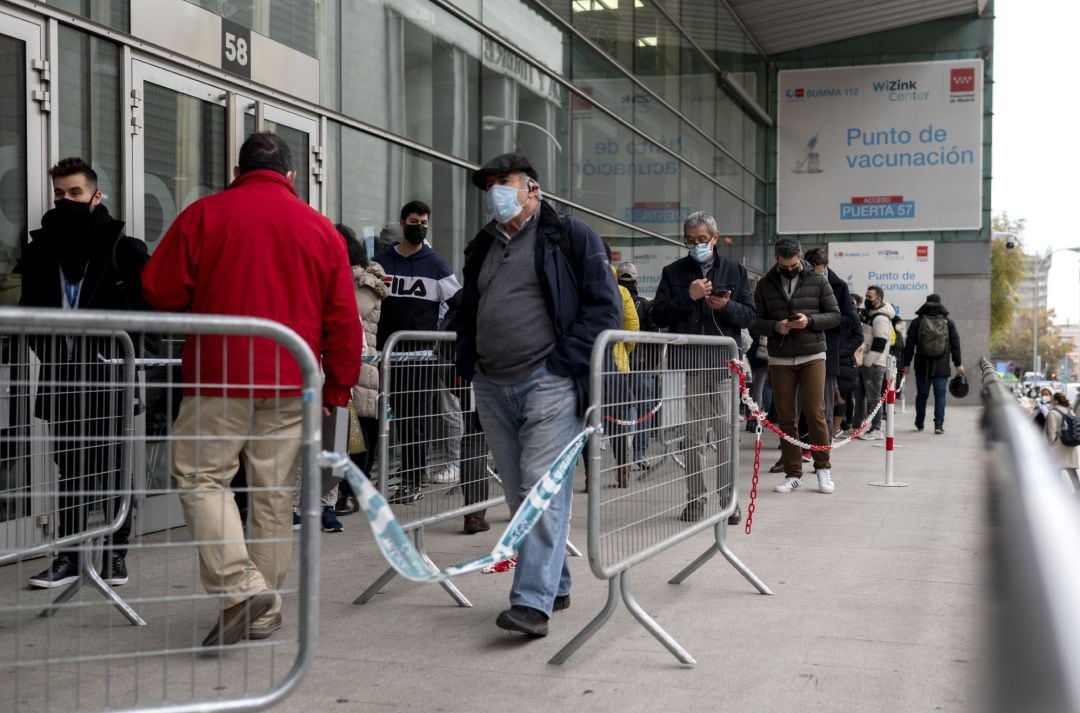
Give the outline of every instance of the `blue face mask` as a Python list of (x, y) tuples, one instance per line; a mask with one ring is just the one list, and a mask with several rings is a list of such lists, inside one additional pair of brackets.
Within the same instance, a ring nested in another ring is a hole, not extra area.
[(512, 220), (522, 212), (523, 206), (517, 201), (518, 188), (513, 186), (493, 185), (487, 191), (487, 210), (498, 223), (504, 224)]
[(705, 243), (701, 244), (697, 244), (689, 248), (689, 255), (699, 263), (704, 264), (708, 262), (712, 255), (712, 251), (710, 243)]

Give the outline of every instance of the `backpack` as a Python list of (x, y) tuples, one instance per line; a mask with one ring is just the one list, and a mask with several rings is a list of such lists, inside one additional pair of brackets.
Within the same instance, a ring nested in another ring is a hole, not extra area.
[(949, 353), (949, 327), (947, 319), (943, 316), (937, 315), (932, 316), (926, 315), (921, 318), (920, 326), (917, 337), (917, 344), (920, 355), (926, 358), (937, 359)]
[(1062, 445), (1069, 447), (1073, 447), (1080, 446), (1080, 417), (1070, 411), (1062, 413), (1062, 421), (1059, 433), (1059, 440)]

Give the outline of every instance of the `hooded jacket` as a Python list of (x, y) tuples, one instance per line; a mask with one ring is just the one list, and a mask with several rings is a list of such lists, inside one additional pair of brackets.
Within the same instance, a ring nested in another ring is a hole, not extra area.
[[(141, 280), (148, 301), (160, 310), (266, 318), (286, 325), (304, 339), (323, 366), (323, 403), (328, 406), (344, 406), (360, 373), (363, 333), (356, 306), (350, 268), (343, 239), (329, 220), (299, 198), (291, 182), (273, 170), (253, 170), (237, 178), (222, 192), (199, 199), (176, 218), (147, 264)], [(185, 342), (182, 360), (183, 379), (190, 384), (230, 384), (235, 388), (185, 388), (186, 394), (250, 398), (300, 396), (302, 381), (299, 365), (288, 351), (266, 339), (243, 336), (200, 335)]]
[(449, 265), (428, 244), (423, 244), (417, 252), (405, 257), (392, 245), (375, 256), (374, 261), (380, 264), (385, 271), (388, 293), (383, 301), (379, 325), (377, 349), (381, 352), (387, 340), (393, 333), (401, 331), (434, 331), (438, 329), (439, 320), (446, 313), (444, 304), (462, 288)]
[[(916, 312), (916, 316), (908, 325), (902, 360), (903, 368), (908, 368), (914, 361), (914, 372), (917, 378), (949, 377), (951, 375), (950, 362), (959, 367), (962, 363), (960, 342), (958, 331), (954, 323), (948, 316), (948, 312), (940, 302), (926, 302)], [(922, 322), (925, 316), (941, 316), (947, 320), (949, 335), (949, 349), (941, 357), (932, 358), (921, 355), (918, 349), (918, 337)]]
[(868, 312), (864, 310), (863, 325), (863, 336), (864, 348), (863, 367), (879, 366), (883, 368), (887, 366), (893, 328), (892, 321), (895, 311), (891, 304), (883, 302), (880, 306)]
[[(377, 262), (370, 262), (367, 268), (356, 266), (352, 269), (355, 296), (358, 310), (364, 329), (364, 357), (370, 359), (379, 353), (376, 347), (381, 311), (381, 304), (387, 293), (384, 270)], [(377, 400), (379, 388), (379, 366), (372, 360), (367, 360), (362, 363), (359, 382), (351, 389), (352, 400), (358, 416), (372, 418), (377, 417)]]
[[(541, 201), (535, 253), (535, 268), (557, 339), (546, 365), (552, 373), (573, 379), (576, 391), (578, 412), (583, 413), (589, 399), (588, 386), (592, 347), (601, 332), (608, 329), (619, 329), (622, 324), (621, 298), (611, 275), (605, 248), (599, 236), (585, 223), (575, 218), (559, 215), (547, 201)], [(469, 381), (474, 376), (477, 357), (476, 331), (479, 296), (478, 278), (480, 270), (495, 238), (489, 222), (465, 248), (464, 287), (457, 319), (457, 366), (459, 375)]]
[[(755, 328), (758, 334), (768, 337), (768, 353), (771, 364), (784, 364), (784, 358), (789, 360), (826, 353), (827, 345), (824, 333), (840, 324), (841, 314), (836, 298), (826, 276), (816, 272), (804, 260), (798, 281), (790, 299), (782, 287), (782, 278), (775, 264), (758, 283), (754, 296), (758, 315)], [(806, 329), (789, 331), (785, 336), (776, 331), (777, 323), (797, 313), (805, 314), (809, 320)]]

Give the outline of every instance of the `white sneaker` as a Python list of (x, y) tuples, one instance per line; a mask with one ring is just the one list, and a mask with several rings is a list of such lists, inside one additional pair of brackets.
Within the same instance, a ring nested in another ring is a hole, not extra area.
[(775, 486), (774, 491), (778, 493), (789, 493), (801, 487), (801, 479), (793, 477), (787, 477), (784, 482)]
[(460, 472), (458, 464), (449, 464), (431, 476), (431, 482), (435, 484), (445, 485), (458, 483), (460, 479)]
[(819, 491), (824, 494), (830, 494), (834, 492), (834, 485), (831, 476), (831, 471), (827, 469), (820, 469), (816, 471), (816, 473), (818, 479)]
[(884, 440), (884, 436), (880, 429), (873, 429), (860, 434), (858, 438), (861, 440), (869, 441)]

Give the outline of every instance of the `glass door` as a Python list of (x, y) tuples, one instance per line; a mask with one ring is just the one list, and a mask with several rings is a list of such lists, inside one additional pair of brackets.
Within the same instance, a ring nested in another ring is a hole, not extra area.
[[(223, 190), (231, 179), (230, 167), (236, 160), (227, 156), (227, 115), (225, 90), (138, 59), (132, 61), (132, 168), (134, 205), (131, 235), (144, 239), (152, 253), (177, 215), (197, 199)], [(162, 388), (161, 383), (180, 383), (179, 367), (169, 363), (150, 366), (139, 372), (145, 383), (143, 403), (148, 407), (136, 418), (137, 433), (145, 434), (145, 439), (137, 439), (134, 459), (136, 466), (135, 479), (140, 510), (135, 527), (140, 534), (183, 525), (183, 515), (170, 475), (168, 441), (162, 437), (170, 431), (181, 397), (178, 390)], [(158, 356), (178, 361), (182, 346), (180, 339), (163, 338)]]
[[(43, 26), (0, 11), (0, 305), (9, 306), (17, 304), (21, 290), (21, 276), (12, 273), (31, 229), (36, 228), (47, 205), (44, 181), (46, 116), (49, 106), (49, 70), (43, 54)], [(33, 417), (33, 394), (30, 382), (36, 375), (36, 364), (24, 338), (0, 334), (0, 381), (9, 387), (0, 390), (0, 542), (14, 550), (42, 544), (53, 504), (31, 494), (47, 488), (46, 475), (53, 467), (42, 452), (47, 426)]]

